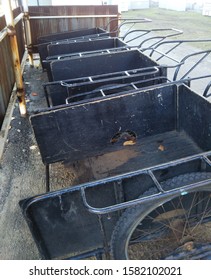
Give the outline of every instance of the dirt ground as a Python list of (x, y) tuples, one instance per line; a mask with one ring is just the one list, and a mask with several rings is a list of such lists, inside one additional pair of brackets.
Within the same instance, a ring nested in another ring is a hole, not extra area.
[[(7, 141), (0, 168), (0, 255), (0, 259), (17, 259), (21, 260), (28, 259), (39, 259), (40, 256), (27, 225), (24, 219), (19, 206), (19, 201), (26, 198), (45, 192), (45, 168), (42, 162), (41, 158), (30, 124), (29, 117), (25, 118), (20, 117), (17, 102), (16, 103), (14, 109)], [(44, 94), (41, 84), (48, 79), (40, 67), (31, 68), (27, 62), (24, 73), (24, 78), (28, 112), (29, 116), (37, 108), (46, 106)], [(69, 169), (64, 171), (63, 167), (58, 165), (53, 167), (51, 181), (53, 187), (66, 185), (66, 179), (70, 185), (76, 183), (76, 178), (73, 170)], [(211, 62), (209, 56), (203, 65), (199, 69), (197, 73), (209, 73)], [(178, 58), (186, 52), (198, 50), (192, 46), (185, 46), (174, 55)], [(193, 87), (200, 95), (205, 87), (205, 81), (193, 83)], [(39, 65), (38, 59), (35, 65)]]
[[(39, 255), (36, 247), (32, 239), (27, 226), (23, 218), (19, 204), (19, 200), (23, 199), (29, 196), (44, 192), (45, 180), (45, 169), (41, 162), (40, 156), (29, 123), (29, 118), (22, 118), (19, 114), (18, 104), (16, 102), (11, 122), (10, 129), (8, 134), (8, 138), (1, 163), (0, 176), (0, 183), (1, 187), (0, 192), (0, 213), (1, 217), (0, 222), (0, 259), (39, 259)], [(29, 81), (25, 71), (24, 75), (26, 90), (27, 105), (30, 113), (30, 108), (31, 100), (36, 99), (32, 94), (35, 90)], [(30, 76), (33, 77), (34, 81), (41, 81), (39, 75), (42, 71), (35, 68), (30, 70)], [(37, 91), (39, 95), (43, 91)], [(25, 69), (30, 68), (27, 65)]]
[[(0, 259), (40, 259), (39, 253), (30, 233), (29, 229), (23, 217), (19, 203), (23, 199), (46, 192), (46, 184), (45, 167), (42, 162), (39, 150), (30, 125), (30, 115), (38, 108), (47, 107), (42, 84), (47, 81), (46, 73), (44, 73), (39, 63), (39, 60), (35, 60), (35, 65), (40, 66), (32, 69), (27, 61), (24, 73), (24, 77), (28, 116), (25, 118), (21, 117), (19, 113), (18, 103), (16, 102), (14, 109), (10, 127), (8, 137), (0, 167), (0, 232)], [(50, 167), (51, 179), (50, 177), (51, 190), (66, 187), (69, 185), (80, 183), (74, 172), (70, 166), (66, 167), (60, 163), (56, 163)], [(78, 170), (77, 174), (83, 171)], [(83, 175), (83, 180), (87, 179)]]

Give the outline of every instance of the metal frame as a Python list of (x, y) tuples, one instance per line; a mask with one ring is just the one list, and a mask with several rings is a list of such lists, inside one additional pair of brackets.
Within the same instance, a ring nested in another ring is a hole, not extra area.
[[(172, 28), (154, 28), (152, 29), (143, 29), (133, 30), (126, 33), (122, 38), (127, 44), (133, 41), (134, 39), (132, 38), (127, 41), (126, 39), (128, 35), (132, 35), (130, 34), (135, 33), (141, 32), (142, 34), (136, 36), (135, 39), (137, 39), (145, 36), (151, 34), (149, 33), (153, 33), (150, 37), (143, 40), (137, 47), (141, 48), (139, 49), (144, 49), (143, 45), (147, 42), (154, 40), (159, 40), (155, 43), (153, 43), (149, 46), (146, 48), (151, 48), (162, 42), (166, 39), (170, 37), (178, 36), (183, 34), (183, 31), (178, 29)], [(169, 34), (163, 35), (154, 35), (154, 33), (165, 32), (169, 30)]]
[[(211, 169), (211, 151), (202, 152), (163, 163), (155, 165), (134, 171), (130, 171), (122, 174), (90, 182), (91, 181), (72, 187), (52, 192), (48, 192), (50, 189), (50, 185), (47, 186), (47, 193), (42, 195), (27, 199), (21, 203), (24, 215), (29, 222), (29, 226), (33, 233), (33, 222), (30, 222), (30, 210), (28, 213), (28, 210), (32, 204), (47, 198), (60, 197), (66, 193), (71, 193), (77, 191), (83, 204), (87, 211), (97, 216), (98, 221), (103, 240), (103, 248), (96, 248), (96, 250), (92, 250), (83, 254), (68, 258), (69, 259), (79, 259), (97, 255), (99, 259), (103, 254), (108, 255), (109, 247), (108, 239), (102, 218), (102, 215), (107, 215), (141, 204), (156, 204), (158, 205), (179, 195), (184, 195), (202, 189), (211, 189), (211, 179), (200, 181), (196, 183), (192, 183), (179, 188), (175, 188), (168, 191), (164, 191), (161, 184), (157, 178), (161, 172), (171, 167), (171, 173), (173, 173), (176, 168), (176, 173), (182, 173), (181, 165), (186, 164), (186, 167), (191, 166), (197, 161), (197, 165), (200, 165), (200, 170), (206, 171)], [(88, 197), (93, 193), (91, 193), (87, 196), (88, 191), (98, 186), (99, 190), (103, 189), (108, 187), (107, 183), (118, 183), (117, 187), (121, 193), (123, 180), (138, 175), (145, 175), (150, 180), (157, 190), (156, 194), (144, 196), (144, 197), (128, 199), (127, 201), (119, 201), (114, 204), (101, 207), (96, 207), (90, 204)], [(48, 178), (46, 182), (49, 184), (50, 172), (48, 163), (46, 166), (46, 178)], [(46, 251), (40, 247), (42, 253), (46, 258), (50, 257)], [(56, 107), (43, 110), (43, 112), (54, 111), (55, 113)], [(182, 82), (171, 82), (172, 85), (180, 85)], [(67, 107), (71, 106), (70, 104), (60, 107), (62, 110)], [(39, 232), (38, 232), (36, 237), (37, 239), (39, 236)], [(186, 91), (183, 96), (187, 96)], [(38, 241), (38, 247), (41, 245)], [(199, 98), (205, 99), (203, 96)]]
[[(99, 93), (99, 98), (105, 98), (111, 93), (106, 93), (110, 90), (117, 90), (117, 92), (112, 94), (125, 94), (125, 87), (131, 87), (131, 90), (136, 90), (147, 87), (153, 87), (159, 84), (164, 83), (179, 83), (177, 84), (184, 83), (190, 86), (191, 81), (204, 79), (211, 78), (211, 74), (201, 76), (184, 78), (180, 79), (176, 81), (172, 81), (163, 75), (159, 75), (152, 78), (151, 75), (155, 75), (159, 74), (159, 69), (163, 67), (150, 67), (144, 68), (106, 74), (93, 76), (82, 78), (59, 81), (44, 83), (43, 86), (48, 107), (52, 107), (56, 108), (52, 101), (51, 96), (47, 89), (50, 86), (56, 85), (57, 86), (66, 87), (67, 93), (70, 96), (66, 98), (66, 104), (71, 104), (73, 99), (79, 97), (86, 97), (90, 96), (90, 99), (97, 99), (97, 97), (91, 97), (97, 93)], [(205, 89), (202, 96), (209, 97), (208, 92), (211, 86), (211, 81)], [(78, 103), (87, 102), (84, 100), (82, 101), (74, 101), (74, 103)], [(80, 93), (73, 93), (79, 88)], [(144, 86), (144, 84), (148, 83), (150, 82), (153, 84)], [(146, 78), (143, 80), (139, 80), (144, 76)], [(86, 91), (90, 86), (92, 89)], [(121, 83), (117, 85), (113, 85), (116, 83)], [(69, 91), (72, 90), (71, 94)], [(103, 87), (100, 85), (103, 84)], [(84, 87), (86, 90), (83, 90)], [(146, 77), (149, 76), (149, 78)]]
[(211, 82), (209, 82), (204, 91), (203, 96), (208, 98), (209, 97), (211, 96), (211, 92), (210, 94), (209, 91), (211, 87)]
[[(148, 197), (140, 198), (131, 201), (125, 202), (115, 205), (109, 206), (102, 208), (97, 208), (93, 207), (88, 203), (85, 192), (87, 188), (95, 186), (95, 183), (87, 183), (80, 186), (81, 196), (83, 200), (85, 206), (89, 212), (99, 215), (108, 214), (112, 212), (122, 210), (131, 207), (133, 207), (139, 204), (146, 204), (151, 202), (155, 203), (161, 199), (171, 198), (176, 195), (188, 193), (194, 189), (201, 186), (201, 182), (188, 185), (181, 188), (177, 188), (172, 191), (164, 191), (161, 186), (161, 185), (156, 178), (154, 172), (160, 170), (165, 169), (169, 167), (174, 167), (180, 164), (190, 162), (199, 159), (203, 161), (207, 165), (211, 168), (211, 162), (208, 158), (211, 154), (211, 152), (207, 152), (199, 155), (188, 157), (171, 162), (164, 164), (144, 169), (134, 172), (132, 172), (117, 176), (104, 179), (100, 181), (101, 183), (106, 182), (113, 181), (117, 181), (121, 183), (122, 178), (129, 178), (136, 175), (144, 174), (149, 176), (152, 180), (158, 192), (157, 194), (146, 196)], [(211, 184), (211, 179), (204, 181), (205, 184)]]
[[(163, 81), (170, 82), (165, 76), (160, 76), (153, 78), (145, 79), (142, 81), (137, 81), (129, 83), (122, 84), (115, 86), (112, 85), (97, 89), (79, 94), (70, 96), (71, 97), (66, 98), (66, 104), (70, 104), (72, 103), (71, 99), (79, 97), (87, 96), (91, 96), (89, 100), (93, 97), (91, 97), (93, 94), (99, 93), (99, 97), (105, 97), (112, 94), (108, 93), (106, 92), (109, 92), (111, 90), (117, 90), (117, 93), (115, 94), (119, 94), (118, 91), (118, 90), (122, 90), (122, 92), (120, 93), (124, 94), (125, 92), (124, 88), (127, 87), (131, 87), (130, 91), (131, 90), (145, 89), (146, 87), (143, 87), (144, 82), (145, 83), (152, 82), (157, 82), (156, 85), (152, 85), (148, 86), (147, 87), (147, 88), (156, 86), (158, 84), (162, 83)], [(79, 103), (81, 102), (76, 102)]]
[[(131, 25), (128, 30), (129, 31), (138, 23), (147, 23), (152, 22), (152, 20), (147, 18), (123, 18), (119, 17), (115, 19), (111, 19), (108, 23), (104, 28), (106, 29), (104, 30), (108, 30), (108, 29), (112, 32), (116, 33), (120, 32), (120, 30), (122, 26), (131, 24)], [(111, 30), (110, 25), (117, 20), (117, 25), (116, 29), (112, 30)]]
[[(133, 89), (139, 89), (139, 83), (155, 82), (157, 83), (161, 80), (169, 81), (165, 76), (160, 73), (160, 70), (165, 68), (157, 66), (153, 67), (148, 67), (137, 69), (130, 70), (126, 71), (116, 72), (105, 74), (79, 78), (77, 79), (72, 79), (68, 80), (51, 82), (43, 84), (45, 94), (48, 106), (51, 107), (53, 106), (53, 101), (52, 103), (51, 97), (48, 93), (47, 88), (53, 85), (61, 85), (62, 87), (66, 87), (67, 91), (72, 88), (79, 88), (92, 86), (94, 85), (96, 90), (92, 90), (91, 92), (85, 92), (81, 95), (91, 95), (95, 93), (100, 91), (101, 96), (106, 96), (105, 91), (110, 89), (109, 84), (116, 83), (120, 83), (124, 80), (122, 87), (128, 86), (132, 86)], [(108, 85), (108, 86), (102, 89), (102, 88), (97, 89), (102, 83)], [(143, 77), (146, 77), (150, 76), (144, 80), (139, 80)], [(153, 75), (157, 75), (153, 78), (149, 78)], [(73, 98), (79, 96), (73, 94)], [(110, 87), (117, 88), (117, 86), (111, 86)], [(121, 88), (120, 84), (118, 87)], [(134, 82), (129, 82), (132, 80)]]
[[(123, 210), (127, 208), (142, 204), (142, 205), (152, 203), (158, 205), (174, 198), (180, 195), (185, 195), (194, 191), (200, 190), (203, 186), (203, 189), (210, 189), (211, 179), (204, 180), (199, 182), (186, 185), (181, 188), (176, 188), (172, 190), (168, 191), (164, 191), (156, 178), (154, 172), (170, 167), (175, 167), (181, 164), (186, 163), (190, 163), (196, 160), (201, 160), (201, 162), (205, 164), (203, 169), (206, 169), (205, 166), (211, 167), (211, 160), (207, 157), (211, 157), (211, 152), (208, 152), (198, 155), (184, 158), (171, 162), (132, 172), (91, 182), (72, 187), (70, 190), (66, 189), (61, 190), (35, 197), (31, 199), (21, 202), (21, 206), (23, 211), (24, 216), (30, 221), (27, 210), (30, 206), (46, 197), (51, 197), (54, 192), (59, 196), (63, 194), (68, 191), (74, 192), (75, 191), (80, 191), (81, 198), (85, 207), (89, 212), (98, 216), (98, 221), (100, 225), (103, 238), (104, 247), (95, 249), (95, 250), (74, 256), (64, 259), (73, 260), (78, 260), (94, 256), (98, 259), (101, 259), (104, 254), (108, 260), (109, 258), (108, 254), (109, 250), (109, 246), (104, 226), (100, 216), (104, 215), (108, 215), (114, 212)], [(121, 187), (122, 180), (139, 174), (144, 174), (150, 177), (152, 181), (157, 189), (157, 194), (149, 195), (143, 198), (139, 198), (109, 206), (98, 208), (91, 206), (87, 200), (86, 195), (86, 189), (93, 188), (99, 185), (103, 186), (103, 184), (114, 181), (118, 182), (119, 187)], [(47, 252), (41, 248), (39, 243), (39, 241), (37, 245), (40, 250), (42, 255), (46, 258), (50, 258)], [(29, 226), (33, 233), (33, 227), (32, 223), (29, 223)]]
[[(110, 35), (114, 35), (118, 36), (120, 31), (121, 27), (128, 24), (133, 24), (133, 27), (136, 23), (140, 23), (151, 22), (151, 20), (147, 19), (136, 19), (130, 18), (132, 19), (116, 19), (110, 20), (106, 27), (99, 27), (99, 29), (106, 31), (104, 32)], [(123, 21), (122, 23), (118, 24), (115, 30), (108, 31), (108, 26), (114, 21)], [(69, 39), (64, 39), (62, 40), (55, 40), (47, 42), (39, 43), (42, 44), (46, 44), (56, 42), (61, 42)], [(70, 38), (70, 40), (77, 39), (75, 40), (82, 39), (90, 38), (90, 35), (86, 35), (88, 36), (84, 36), (86, 38), (82, 38), (83, 36), (73, 38)], [(84, 16), (82, 15), (81, 17), (102, 17), (102, 15), (98, 15)], [(116, 15), (103, 15), (106, 17), (116, 17)], [(81, 16), (67, 16), (65, 17), (76, 18)], [(52, 16), (54, 17), (48, 17), (51, 18), (57, 18), (57, 16)], [(126, 31), (126, 33), (129, 32), (130, 29)], [(60, 17), (65, 18), (63, 16), (59, 16), (60, 19)], [(40, 17), (35, 17), (36, 18), (42, 18)], [(46, 16), (42, 17), (44, 18), (46, 18)], [(30, 17), (30, 18), (34, 18), (34, 17)], [(42, 37), (44, 37), (43, 35)], [(99, 36), (100, 38), (100, 35)]]
[[(151, 20), (143, 18), (137, 19), (129, 18), (131, 19), (112, 19), (107, 25), (104, 30), (106, 32), (97, 34), (82, 36), (73, 38), (57, 40), (53, 40), (45, 42), (41, 42), (37, 44), (38, 47), (46, 49), (44, 48), (46, 48), (48, 44), (63, 42), (74, 41), (80, 40), (81, 41), (85, 40), (94, 39), (100, 38), (106, 36), (108, 37), (113, 36), (118, 36), (120, 31), (121, 27), (128, 24), (132, 24), (132, 27), (128, 27), (130, 28), (126, 31), (126, 33), (137, 23), (151, 22)], [(122, 22), (118, 25), (117, 25), (116, 29), (109, 32), (108, 30), (108, 26), (114, 21), (118, 21)], [(42, 60), (46, 58), (42, 54)], [(48, 50), (43, 51), (46, 53), (47, 51)], [(42, 18), (46, 18), (45, 16)], [(57, 18), (57, 17), (58, 16), (54, 17)], [(99, 16), (98, 14), (97, 17)], [(39, 18), (41, 17), (36, 17)]]
[[(151, 37), (144, 40), (139, 44), (135, 46), (125, 45), (127, 46), (121, 47), (107, 48), (98, 50), (88, 51), (73, 53), (66, 54), (62, 54), (51, 56), (46, 57), (46, 61), (53, 60), (62, 59), (72, 57), (81, 57), (87, 55), (94, 55), (99, 53), (106, 52), (108, 53), (117, 51), (126, 50), (137, 48), (141, 50), (142, 50), (142, 45), (150, 40), (159, 39), (159, 41), (155, 43), (153, 43), (149, 46), (147, 47), (153, 47), (161, 41), (162, 41), (169, 37), (181, 35), (183, 31), (172, 28), (167, 28), (169, 29), (142, 29), (134, 30), (127, 32), (124, 36), (114, 37), (111, 39), (116, 39), (121, 40), (127, 44), (142, 37), (151, 33), (159, 32), (164, 31), (173, 31), (173, 33), (171, 33), (161, 36), (156, 36), (152, 35)], [(128, 40), (128, 42), (126, 38), (133, 33), (138, 33), (136, 32), (141, 32), (142, 34), (134, 37)], [(112, 38), (101, 38), (101, 40), (107, 40)], [(68, 40), (64, 42), (68, 43)], [(73, 41), (71, 40), (69, 42), (70, 43)], [(92, 41), (95, 40), (94, 38)]]

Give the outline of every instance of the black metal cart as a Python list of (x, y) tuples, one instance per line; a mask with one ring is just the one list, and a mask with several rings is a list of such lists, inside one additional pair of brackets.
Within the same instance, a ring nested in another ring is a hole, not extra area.
[[(112, 95), (104, 99), (84, 101), (82, 104), (74, 103), (42, 110), (31, 117), (31, 122), (43, 161), (46, 166), (61, 161), (72, 164), (78, 161), (87, 161), (89, 174), (93, 173), (93, 178), (82, 184), (61, 189), (23, 200), (20, 204), (36, 243), (43, 258), (52, 259), (76, 259), (89, 257), (123, 259), (210, 259), (211, 255), (211, 194), (211, 104), (206, 98), (197, 94), (184, 84), (170, 83), (143, 90), (136, 90), (119, 95)], [(93, 179), (97, 174), (101, 179)]]
[(116, 72), (105, 74), (68, 80), (51, 82), (43, 84), (45, 94), (48, 107), (53, 107), (65, 104), (71, 103), (82, 102), (85, 100), (92, 100), (100, 98), (106, 98), (112, 95), (117, 94), (121, 94), (135, 89), (135, 90), (157, 85), (162, 83), (171, 82), (166, 76), (166, 68), (164, 67), (161, 72), (158, 67), (145, 67), (147, 68), (134, 69), (132, 70)]
[[(43, 64), (43, 60), (45, 60), (48, 55), (48, 46), (52, 44), (58, 44), (66, 42), (79, 42), (95, 40), (100, 38), (107, 37), (113, 37), (118, 36), (121, 30), (121, 28), (127, 26), (125, 33), (126, 31), (126, 33), (133, 27), (138, 23), (152, 22), (150, 21), (152, 20), (145, 18), (133, 19), (125, 18), (127, 19), (122, 19), (118, 18), (120, 19), (114, 19), (110, 20), (106, 26), (101, 28), (102, 27), (87, 28), (76, 30), (50, 34), (43, 36), (39, 37), (37, 46), (43, 68), (45, 68), (45, 65)], [(111, 25), (114, 23), (115, 28), (111, 28)]]
[(112, 73), (122, 71), (126, 71), (143, 68), (150, 67), (155, 67), (160, 65), (146, 55), (145, 55), (137, 49), (132, 50), (124, 50), (120, 52), (108, 53), (103, 53), (95, 55), (85, 56), (78, 58), (72, 58), (61, 60), (54, 61), (50, 65), (50, 70), (49, 76), (51, 76), (53, 81), (54, 81), (85, 77), (104, 74)]
[[(182, 81), (189, 84), (191, 80), (197, 80), (206, 78), (210, 78), (210, 73), (201, 73), (201, 76), (195, 75), (195, 71), (200, 65), (210, 54), (211, 50), (206, 50), (185, 54), (179, 59), (174, 58), (170, 53), (177, 47), (187, 42), (199, 43), (210, 42), (210, 39), (202, 39), (198, 40), (177, 40), (165, 41), (157, 44), (153, 47), (141, 50), (128, 48), (119, 50), (116, 49), (107, 51), (89, 52), (74, 54), (72, 58), (61, 60), (55, 60), (51, 65), (57, 81), (50, 82), (43, 84), (47, 100), (47, 103), (50, 107), (78, 101), (83, 101), (83, 99), (100, 97), (105, 98), (113, 94), (124, 92), (130, 90), (138, 89), (172, 81)], [(159, 48), (166, 45), (171, 47), (166, 49), (162, 52)], [(50, 77), (52, 75), (50, 69), (48, 69)], [(166, 63), (161, 63), (164, 58)], [(65, 80), (68, 76), (71, 79)], [(148, 51), (148, 55), (144, 54)], [(171, 70), (171, 75), (168, 74)]]
[(103, 52), (107, 52), (125, 47), (129, 48), (134, 47), (134, 40), (137, 48), (138, 47), (140, 48), (146, 46), (146, 42), (148, 48), (152, 47), (170, 37), (178, 36), (182, 34), (182, 31), (174, 28), (167, 28), (163, 29), (159, 28), (154, 29), (141, 29), (131, 30), (127, 32), (124, 36), (112, 37), (104, 37), (99, 40), (88, 40), (83, 42), (79, 41), (67, 41), (58, 43), (52, 43), (47, 46), (48, 54), (49, 56), (45, 59), (49, 61), (60, 59), (64, 59), (73, 56), (82, 56), (87, 53), (99, 51)]
[[(48, 55), (45, 60), (42, 60), (42, 65), (44, 69), (47, 69), (49, 80), (53, 79), (50, 74), (50, 64), (55, 61), (60, 60), (71, 58), (80, 58), (86, 56), (94, 55), (105, 53), (113, 53), (136, 48), (140, 49), (147, 43), (148, 48), (153, 47), (161, 41), (165, 40), (167, 38), (180, 35), (182, 34), (182, 31), (172, 28), (168, 28), (164, 29), (160, 29), (134, 30), (128, 32), (122, 37), (105, 37), (96, 39), (68, 41), (57, 43), (52, 43), (47, 46)], [(138, 46), (131, 45), (134, 40)], [(156, 36), (157, 31), (160, 35)], [(163, 35), (160, 34), (164, 33)]]

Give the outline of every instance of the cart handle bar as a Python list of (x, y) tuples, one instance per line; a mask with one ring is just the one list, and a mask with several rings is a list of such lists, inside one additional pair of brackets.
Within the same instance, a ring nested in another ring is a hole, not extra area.
[[(151, 203), (160, 205), (161, 201), (166, 201), (175, 197), (179, 195), (185, 195), (198, 189), (202, 187), (206, 188), (210, 187), (211, 179), (209, 179), (194, 183), (178, 188), (168, 191), (163, 191), (161, 184), (157, 180), (153, 172), (158, 169), (162, 169), (173, 165), (174, 166), (179, 164), (185, 161), (185, 162), (194, 160), (199, 159), (203, 160), (208, 166), (211, 166), (211, 161), (205, 156), (194, 156), (190, 158), (181, 159), (175, 162), (166, 164), (159, 168), (158, 167), (150, 168), (144, 170), (139, 174), (144, 174), (150, 176), (155, 185), (158, 190), (157, 194), (150, 195), (146, 197), (143, 197), (125, 202), (105, 207), (100, 208), (92, 207), (87, 201), (86, 195), (85, 191), (87, 187), (81, 187), (80, 189), (81, 195), (84, 205), (88, 210), (90, 212), (99, 215), (108, 214), (112, 212), (122, 210), (126, 208), (133, 207), (139, 204), (144, 204)], [(121, 183), (121, 179), (119, 182)]]
[[(141, 80), (135, 82), (119, 84), (115, 86), (113, 85), (109, 85), (105, 88), (101, 89), (99, 88), (91, 91), (73, 95), (66, 98), (66, 104), (72, 103), (71, 102), (71, 100), (75, 98), (80, 97), (91, 95), (96, 93), (100, 93), (103, 96), (107, 96), (106, 91), (118, 89), (123, 89), (123, 91), (125, 87), (131, 87), (131, 91), (135, 89), (136, 90), (140, 89), (139, 87), (139, 83), (142, 86), (142, 84), (149, 82), (158, 81), (156, 84), (160, 84), (163, 82), (158, 82), (165, 80), (170, 82), (170, 81), (167, 77), (161, 76), (160, 76), (153, 78), (149, 79)], [(143, 89), (146, 87), (142, 87), (140, 88)], [(149, 86), (150, 87), (154, 85)]]
[[(97, 50), (91, 51), (78, 52), (70, 54), (62, 54), (50, 56), (49, 56), (45, 58), (47, 59), (42, 62), (47, 62), (50, 60), (57, 60), (70, 57), (80, 57), (86, 55), (100, 53), (111, 53), (119, 50), (136, 49), (136, 48), (142, 50), (142, 45), (146, 42), (150, 40), (159, 39), (159, 41), (151, 44), (147, 49), (152, 48), (157, 44), (165, 39), (169, 37), (176, 36), (177, 36), (183, 33), (183, 31), (177, 29), (171, 28), (167, 28), (169, 29), (151, 29), (133, 30), (129, 32), (124, 36), (122, 37), (112, 37), (113, 39), (115, 38), (120, 39), (126, 43), (127, 44), (132, 41), (136, 40), (152, 32), (167, 31), (174, 31), (174, 33), (172, 34), (168, 34), (164, 36), (153, 36), (144, 40), (138, 45), (134, 46), (130, 46), (128, 45), (120, 47), (104, 49)], [(125, 41), (125, 38), (129, 35), (135, 32), (141, 32), (144, 34), (138, 35), (134, 37), (128, 41)], [(107, 37), (99, 37), (101, 38), (96, 40), (102, 40), (106, 38)], [(68, 44), (68, 41), (64, 41), (64, 44)], [(59, 44), (54, 42), (52, 45)]]
[[(116, 19), (110, 20), (106, 27), (103, 29), (108, 32), (108, 37), (111, 36), (118, 36), (118, 33), (123, 25), (130, 24), (132, 23), (133, 25), (128, 29), (126, 33), (129, 32), (136, 23), (142, 23), (151, 22), (151, 20), (146, 18), (142, 18), (138, 19), (122, 19), (123, 21), (120, 25), (116, 26), (115, 29), (110, 31), (110, 32), (107, 30), (110, 23), (114, 21), (118, 21), (118, 19)], [(86, 35), (74, 38), (64, 39), (58, 40), (54, 40), (50, 42), (45, 42), (38, 44), (33, 45), (36, 47), (40, 45), (46, 45), (59, 42), (64, 42), (73, 41), (71, 42), (78, 41), (82, 41), (85, 39), (89, 40), (90, 39), (96, 39), (104, 37), (105, 35), (104, 33), (100, 33), (98, 34), (90, 35)]]
[[(178, 85), (178, 86), (184, 83), (184, 84), (189, 85), (189, 83), (193, 80), (201, 79), (205, 78), (209, 78), (211, 77), (211, 73), (210, 75), (194, 77), (176, 81), (170, 81), (169, 79), (164, 76), (159, 76), (154, 79), (162, 79), (167, 81), (167, 83), (158, 83), (155, 85), (152, 85), (148, 87), (142, 88), (144, 89), (149, 88), (153, 88), (156, 86), (156, 88), (159, 84), (160, 86), (171, 85)], [(48, 105), (50, 106), (47, 109), (45, 108), (34, 111), (34, 114), (40, 113), (53, 110), (63, 108), (67, 106), (72, 106), (72, 104), (71, 103), (65, 104), (64, 102), (64, 104), (53, 106)], [(51, 85), (56, 84), (60, 85), (60, 82), (58, 80), (57, 82), (47, 83), (43, 85), (45, 89), (45, 93), (47, 94), (46, 89), (47, 86)], [(75, 103), (79, 104), (89, 102), (88, 98), (87, 100), (80, 101), (74, 102), (75, 105)], [(104, 82), (107, 80), (103, 79), (105, 80), (99, 80), (96, 82)], [(87, 83), (81, 83), (81, 85), (87, 85)], [(210, 96), (206, 96), (203, 93), (204, 97), (208, 97)], [(130, 89), (130, 93), (134, 91), (135, 90), (131, 91)], [(136, 89), (139, 91), (142, 89)], [(123, 92), (124, 94), (127, 92)], [(72, 85), (73, 87), (73, 84)], [(211, 153), (210, 154), (211, 156)]]
[(142, 49), (142, 51), (151, 50), (150, 56), (152, 56), (154, 52), (155, 52), (159, 53), (158, 49), (160, 46), (169, 45), (173, 45), (169, 50), (164, 53), (160, 53), (163, 54), (155, 61), (159, 61), (159, 60), (164, 57), (171, 52), (181, 45), (185, 43), (198, 43), (211, 42), (211, 39), (186, 39), (182, 40), (174, 40), (161, 42), (157, 44), (152, 49), (151, 47)]
[[(104, 29), (108, 31), (109, 28), (110, 30), (110, 25), (114, 22), (117, 21), (117, 25), (112, 31), (111, 29), (110, 32), (116, 33), (120, 31), (121, 27), (125, 25), (132, 24), (132, 25), (129, 30), (131, 30), (135, 24), (140, 23), (148, 23), (152, 22), (152, 20), (147, 18), (114, 18), (116, 19), (111, 19), (104, 28)], [(119, 21), (120, 23), (119, 25), (118, 23)]]
[[(124, 76), (128, 77), (132, 76), (133, 77), (137, 75), (140, 76), (155, 74), (159, 72), (159, 67), (155, 66), (150, 66), (152, 67), (140, 68), (116, 72), (109, 73), (98, 75), (93, 76), (80, 78), (72, 81), (71, 83), (67, 83), (71, 81), (71, 80), (62, 81), (58, 81), (57, 84), (61, 84), (61, 86), (68, 87), (72, 87), (76, 85), (77, 81), (84, 81), (85, 78), (87, 79), (87, 82), (93, 82), (104, 79), (108, 79), (111, 78), (112, 80), (116, 78), (123, 78)], [(83, 82), (79, 84), (81, 85), (85, 83)], [(48, 85), (49, 84), (44, 84), (44, 86)]]
[(203, 40), (191, 40), (175, 41), (173, 42), (179, 42), (178, 44), (173, 47), (168, 51), (165, 53), (162, 52), (156, 49), (161, 45), (168, 44), (170, 44), (174, 41), (171, 41), (163, 42), (157, 45), (153, 48), (145, 49), (141, 51), (151, 50), (149, 49), (153, 50), (152, 51), (150, 55), (151, 57), (153, 53), (157, 53), (162, 55), (157, 59), (154, 60), (159, 61), (162, 57), (169, 58), (169, 59), (177, 63), (176, 65), (171, 65), (173, 66), (166, 65), (167, 68), (176, 68), (176, 69), (173, 76), (173, 81), (176, 81), (180, 70), (183, 64), (184, 66), (186, 61), (187, 60), (192, 57), (195, 56), (203, 55), (201, 58), (199, 57), (198, 61), (194, 63), (194, 65), (188, 70), (186, 72), (181, 78), (181, 80), (187, 77), (202, 61), (204, 61), (207, 56), (211, 53), (211, 49), (200, 51), (195, 52), (187, 55), (184, 57), (179, 61), (175, 59), (168, 55), (170, 52), (180, 45), (185, 42), (211, 42), (211, 39), (207, 39)]
[[(155, 46), (167, 38), (175, 36), (179, 36), (179, 35), (183, 34), (183, 31), (175, 28), (155, 28), (151, 29), (142, 29), (132, 30), (126, 33), (124, 36), (120, 37), (127, 44), (152, 32), (152, 33), (159, 32), (172, 31), (173, 33), (169, 32), (171, 33), (164, 35), (152, 36), (142, 41), (137, 47), (141, 49), (144, 43), (145, 43), (151, 40), (159, 39), (158, 42), (153, 43), (149, 46), (146, 48), (150, 48)], [(139, 33), (137, 32), (142, 32), (142, 34), (140, 35), (138, 35), (126, 41), (126, 38), (133, 33)]]
[(204, 91), (203, 96), (208, 98), (209, 97), (211, 96), (211, 93), (208, 94), (209, 90), (211, 86), (211, 80), (206, 87)]
[[(153, 88), (153, 87), (163, 83), (164, 79), (167, 83), (175, 84), (179, 84), (184, 83), (188, 85), (189, 85), (191, 81), (196, 80), (208, 78), (211, 78), (211, 73), (210, 75), (194, 77), (192, 77), (173, 82), (171, 80), (164, 76), (160, 76), (147, 79), (129, 83), (124, 83), (119, 85), (113, 86), (114, 85), (109, 85), (105, 88), (101, 89), (100, 87), (94, 90), (77, 94), (73, 94), (73, 95), (66, 98), (66, 104), (70, 104), (72, 99), (76, 98), (90, 95), (91, 96), (92, 94), (99, 93), (103, 96), (107, 96), (106, 91), (118, 89), (123, 89), (123, 91), (125, 87), (131, 86), (131, 90), (130, 91), (134, 90), (138, 90), (148, 88)], [(211, 80), (208, 85), (206, 87), (203, 93), (203, 96), (207, 98), (211, 96), (211, 92), (208, 96), (207, 93), (208, 92), (211, 85)], [(153, 81), (157, 82), (156, 84), (144, 87), (143, 85), (144, 83), (153, 82)], [(140, 86), (142, 87), (140, 89), (139, 85)], [(121, 93), (125, 93), (125, 90), (124, 92)]]

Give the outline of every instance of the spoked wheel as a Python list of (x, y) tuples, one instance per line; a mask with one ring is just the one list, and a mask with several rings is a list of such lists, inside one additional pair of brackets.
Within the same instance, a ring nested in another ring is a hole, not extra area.
[[(127, 209), (120, 218), (113, 232), (111, 243), (112, 254), (114, 259), (211, 259), (211, 187), (206, 186), (192, 192), (175, 197), (169, 201), (165, 200), (157, 205), (140, 205)], [(211, 178), (211, 173), (191, 173), (175, 177), (166, 181), (161, 184), (164, 190), (168, 190)], [(145, 195), (154, 193), (156, 189), (152, 188)]]

